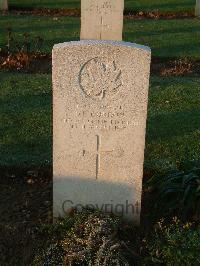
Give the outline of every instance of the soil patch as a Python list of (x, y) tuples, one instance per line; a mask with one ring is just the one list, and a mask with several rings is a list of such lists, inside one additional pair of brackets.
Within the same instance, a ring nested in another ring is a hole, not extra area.
[[(81, 12), (80, 8), (34, 8), (22, 7), (10, 6), (9, 11), (17, 15), (31, 15), (52, 16), (67, 16), (80, 17), (81, 13)], [(190, 11), (180, 12), (165, 12), (157, 10), (151, 11), (137, 11), (126, 9), (124, 11), (124, 17), (130, 19), (175, 19), (180, 18), (178, 19), (185, 18), (191, 18), (195, 17), (194, 12)]]
[(39, 73), (43, 74), (47, 74), (51, 73), (52, 69), (52, 62), (51, 55), (40, 53), (27, 53), (23, 52), (13, 53), (8, 55), (7, 53), (0, 52), (0, 69), (25, 73), (31, 73), (35, 74)]
[(0, 243), (1, 265), (21, 265), (19, 266), (27, 265), (31, 258), (34, 252), (34, 248), (36, 248), (36, 240), (40, 237), (37, 232), (40, 225), (50, 223), (52, 222), (52, 170), (48, 168), (12, 168), (12, 169), (4, 167), (5, 168), (0, 167), (0, 188), (1, 192), (0, 197)]
[(178, 76), (195, 75), (199, 75), (200, 73), (200, 59), (184, 58), (165, 58), (153, 57), (152, 59), (151, 70), (151, 74), (157, 75), (160, 76)]
[[(0, 51), (0, 69), (1, 69), (26, 73), (45, 73), (50, 74), (52, 69), (52, 60), (50, 54), (36, 53), (31, 53), (29, 54), (22, 52), (17, 53), (9, 55)], [(192, 75), (190, 74), (196, 75), (200, 75), (200, 59), (187, 58), (167, 58), (153, 57), (151, 67), (151, 74), (162, 76), (179, 76)]]
[(136, 12), (132, 10), (125, 10), (124, 13), (124, 17), (130, 19), (179, 19), (190, 18), (194, 18), (194, 12), (162, 12), (158, 10), (152, 11), (142, 11)]
[(55, 8), (57, 9), (51, 8), (24, 8), (20, 7), (20, 8), (14, 6), (10, 6), (10, 7), (9, 11), (14, 14), (19, 15), (32, 15), (49, 16), (69, 16), (78, 17), (81, 15), (81, 11), (80, 8)]

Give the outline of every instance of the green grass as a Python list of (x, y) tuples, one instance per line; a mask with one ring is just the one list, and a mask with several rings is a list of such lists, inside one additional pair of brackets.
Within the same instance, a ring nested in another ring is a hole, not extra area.
[[(200, 57), (200, 19), (162, 20), (146, 20), (125, 20), (124, 27), (124, 40), (127, 41), (134, 42), (150, 46), (154, 56), (171, 57), (176, 56), (185, 57), (183, 56)], [(0, 48), (6, 45), (6, 27), (11, 26), (14, 33), (14, 44), (18, 41), (22, 42), (24, 33), (29, 32), (32, 37), (41, 36), (45, 41), (43, 51), (50, 53), (54, 44), (56, 43), (73, 40), (79, 40), (80, 22), (79, 18), (65, 17), (60, 17), (55, 20), (53, 17), (27, 16), (22, 16), (7, 15), (0, 17), (0, 41)]]
[[(125, 0), (125, 8), (130, 9), (132, 9), (138, 11), (144, 10), (148, 11), (152, 10), (171, 11), (173, 12), (178, 11), (190, 11), (194, 10), (195, 2), (195, 0)], [(80, 0), (68, 1), (70, 0), (57, 0), (59, 1), (51, 0), (10, 0), (9, 2), (11, 6), (24, 7), (36, 7), (57, 8), (69, 8), (80, 7)]]
[[(32, 165), (51, 164), (52, 144), (52, 126), (51, 109), (52, 105), (51, 88), (51, 75), (37, 75), (6, 73), (0, 71), (0, 141), (0, 165)], [(145, 164), (154, 167), (163, 167), (174, 166), (178, 161), (186, 159), (198, 159), (200, 152), (200, 129), (199, 125), (200, 109), (200, 79), (194, 77), (186, 78), (170, 77), (166, 78), (152, 77), (150, 89), (148, 120), (146, 144), (145, 157)]]
[(9, 2), (11, 6), (22, 7), (34, 7), (41, 8), (39, 7), (50, 8), (80, 8), (80, 5), (81, 1), (79, 0), (75, 0), (71, 1), (67, 0), (30, 0), (11, 0)]
[(172, 20), (141, 20), (137, 21), (131, 20), (125, 20), (124, 35), (124, 41), (134, 42), (150, 46), (152, 50), (152, 54), (155, 56), (166, 57), (172, 57), (176, 56), (183, 57), (187, 56), (190, 57), (200, 57), (200, 20), (196, 19), (176, 19)]
[(0, 151), (0, 165), (4, 164), (17, 165), (25, 164), (30, 165), (34, 164), (39, 165), (40, 163), (45, 164), (45, 163), (50, 164), (51, 158), (51, 85), (50, 76), (46, 75), (31, 75), (6, 73), (0, 72)]
[(200, 79), (193, 77), (168, 77), (164, 78), (158, 77), (153, 77), (151, 80), (149, 102), (147, 132), (146, 149), (145, 159), (147, 165), (151, 165), (157, 168), (159, 166), (167, 168), (169, 166), (174, 166), (178, 161), (200, 159), (200, 141), (199, 143), (200, 135), (200, 127), (199, 123), (200, 113)]

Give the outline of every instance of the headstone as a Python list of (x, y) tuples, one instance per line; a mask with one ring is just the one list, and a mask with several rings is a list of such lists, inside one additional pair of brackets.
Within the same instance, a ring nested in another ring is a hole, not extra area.
[(54, 217), (62, 216), (72, 208), (92, 207), (104, 211), (122, 215), (129, 220), (139, 223), (140, 214), (143, 168), (148, 92), (150, 65), (150, 48), (143, 46), (124, 42), (84, 40), (86, 41), (64, 43), (55, 45), (53, 51), (53, 136), (54, 207)]
[(8, 1), (6, 0), (0, 0), (0, 10), (8, 10)]
[(196, 0), (195, 14), (195, 16), (200, 16), (200, 0)]
[(81, 40), (116, 40), (121, 41), (122, 39), (123, 17), (124, 0), (81, 0)]

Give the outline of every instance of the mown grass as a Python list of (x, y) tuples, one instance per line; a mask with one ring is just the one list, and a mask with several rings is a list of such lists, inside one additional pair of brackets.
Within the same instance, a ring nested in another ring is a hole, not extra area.
[(7, 73), (0, 72), (0, 152), (0, 164), (17, 165), (26, 164), (27, 166), (31, 165), (50, 164), (51, 158), (51, 141), (51, 91), (51, 78), (47, 75), (31, 75)]
[(139, 43), (150, 46), (151, 47), (153, 56), (168, 57), (186, 57), (184, 56), (193, 57), (200, 57), (200, 20), (196, 19), (185, 19), (181, 20), (176, 19), (174, 20), (142, 20), (137, 21), (131, 20), (125, 20), (124, 33), (124, 40), (127, 41)]
[[(198, 19), (150, 20), (130, 20), (126, 19), (124, 23), (124, 40), (127, 41), (134, 42), (150, 46), (152, 50), (153, 56), (170, 57), (177, 56), (182, 57), (186, 56), (193, 57), (200, 57), (200, 20)], [(54, 44), (61, 42), (75, 40), (79, 40), (80, 30), (80, 22), (79, 18), (65, 17), (60, 17), (56, 18), (52, 17), (28, 16), (22, 16), (7, 15), (0, 17), (0, 48), (5, 47), (6, 43), (6, 29), (8, 26), (12, 27), (14, 40), (13, 42), (14, 46), (17, 40), (23, 42), (23, 34), (27, 32), (33, 37), (39, 36), (44, 39), (44, 44), (42, 48), (42, 51), (50, 53)]]
[(200, 152), (200, 126), (199, 122), (200, 112), (200, 79), (193, 77), (167, 77), (163, 78), (159, 77), (152, 77), (151, 82), (149, 100), (148, 118), (147, 129), (147, 134), (145, 156), (146, 165), (150, 166), (151, 165), (155, 168), (161, 167), (162, 168), (173, 167), (181, 161), (198, 160)]
[[(52, 162), (52, 116), (51, 75), (41, 74), (21, 74), (0, 72), (0, 158), (0, 165), (43, 165), (45, 164), (50, 165)], [(145, 165), (152, 168), (163, 167), (161, 168), (173, 167), (178, 162), (185, 159), (190, 160), (199, 158), (200, 150), (200, 128), (199, 124), (200, 110), (200, 79), (196, 77), (181, 78), (177, 77), (169, 77), (165, 78), (157, 77), (152, 77), (150, 87), (148, 119), (145, 158)]]
[[(165, 11), (170, 11), (174, 12), (181, 11), (190, 11), (194, 10), (195, 2), (195, 0), (151, 0), (153, 1), (147, 0), (125, 0), (125, 8), (130, 9), (137, 11), (145, 10), (146, 11), (156, 10)], [(59, 1), (51, 0), (10, 0), (9, 2), (11, 6), (24, 7), (35, 7), (56, 8), (69, 8), (80, 7), (80, 0), (75, 0), (71, 1), (67, 0), (57, 0)]]

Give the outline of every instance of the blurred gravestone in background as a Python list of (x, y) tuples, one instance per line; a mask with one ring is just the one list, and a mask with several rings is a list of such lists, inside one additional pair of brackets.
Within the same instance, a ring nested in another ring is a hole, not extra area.
[(94, 40), (92, 39), (101, 40), (115, 40), (122, 41), (123, 18), (124, 2), (123, 0), (81, 0), (81, 34), (80, 38), (83, 40), (85, 39)]
[(0, 10), (8, 10), (8, 1), (6, 0), (0, 0)]

